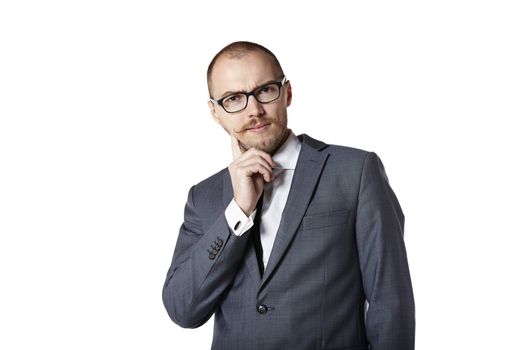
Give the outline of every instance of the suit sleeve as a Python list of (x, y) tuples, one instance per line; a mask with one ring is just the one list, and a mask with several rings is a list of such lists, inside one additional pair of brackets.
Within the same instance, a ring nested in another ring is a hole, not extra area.
[(208, 230), (203, 230), (194, 198), (195, 186), (189, 192), (188, 199), (185, 207), (184, 222), (181, 226), (178, 237), (171, 265), (168, 271), (162, 294), (164, 305), (171, 319), (177, 324), (185, 328), (195, 328), (204, 324), (212, 315), (223, 293), (233, 281), (239, 263), (242, 259), (250, 234), (245, 234), (239, 237), (231, 234), (224, 214), (218, 217)]
[(356, 234), (359, 258), (364, 288), (369, 307), (366, 319), (366, 327), (367, 337), (373, 350), (409, 350), (414, 349), (415, 330), (415, 307), (410, 275), (403, 235), (404, 227), (404, 215), (397, 199), (389, 184), (387, 176), (381, 160), (374, 152), (370, 152), (364, 162), (361, 178), (356, 220)]

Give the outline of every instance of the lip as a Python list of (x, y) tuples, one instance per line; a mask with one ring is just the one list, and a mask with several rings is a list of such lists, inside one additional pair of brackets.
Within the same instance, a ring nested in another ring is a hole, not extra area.
[(254, 132), (258, 133), (261, 132), (265, 131), (270, 125), (270, 123), (265, 123), (267, 124), (261, 124), (253, 126), (255, 127), (249, 128), (248, 127), (247, 131)]

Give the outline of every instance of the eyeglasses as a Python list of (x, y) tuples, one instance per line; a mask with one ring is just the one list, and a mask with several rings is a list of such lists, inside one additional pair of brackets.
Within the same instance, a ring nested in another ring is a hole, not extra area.
[(283, 76), (282, 80), (268, 83), (249, 92), (237, 92), (217, 100), (209, 99), (214, 103), (221, 106), (227, 113), (235, 113), (244, 110), (247, 106), (249, 97), (252, 96), (260, 103), (264, 104), (272, 102), (280, 98), (281, 88), (286, 82), (286, 77)]

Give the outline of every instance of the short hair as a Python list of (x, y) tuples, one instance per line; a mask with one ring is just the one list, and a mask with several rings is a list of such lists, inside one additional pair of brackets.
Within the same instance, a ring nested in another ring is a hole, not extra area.
[(251, 52), (261, 52), (267, 54), (270, 58), (275, 67), (280, 75), (284, 75), (283, 70), (277, 58), (270, 50), (259, 44), (251, 42), (245, 41), (237, 41), (227, 45), (216, 54), (213, 58), (208, 67), (207, 72), (207, 79), (208, 91), (211, 99), (211, 76), (215, 65), (218, 59), (223, 56), (227, 56), (229, 58), (234, 58), (239, 59)]

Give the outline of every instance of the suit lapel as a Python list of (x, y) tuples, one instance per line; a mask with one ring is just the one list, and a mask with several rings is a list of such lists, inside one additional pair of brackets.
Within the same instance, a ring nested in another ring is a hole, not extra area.
[[(247, 245), (244, 260), (243, 258), (245, 264), (251, 275), (256, 285), (260, 285), (259, 284), (261, 280), (261, 276), (254, 246), (250, 239)], [(223, 202), (225, 209), (229, 204), (233, 197), (233, 191), (232, 187), (231, 180), (229, 173), (226, 168), (224, 177), (223, 192)], [(248, 232), (243, 233), (246, 234), (250, 234), (249, 230)]]
[[(262, 277), (260, 288), (268, 280), (274, 270), (281, 260), (286, 250), (296, 233), (309, 204), (315, 189), (317, 183), (329, 153), (318, 152), (327, 145), (305, 135), (298, 136), (303, 142), (295, 170), (290, 190), (284, 210), (282, 214), (281, 220), (267, 266)], [(256, 257), (254, 252), (254, 261), (252, 265), (258, 274)]]

